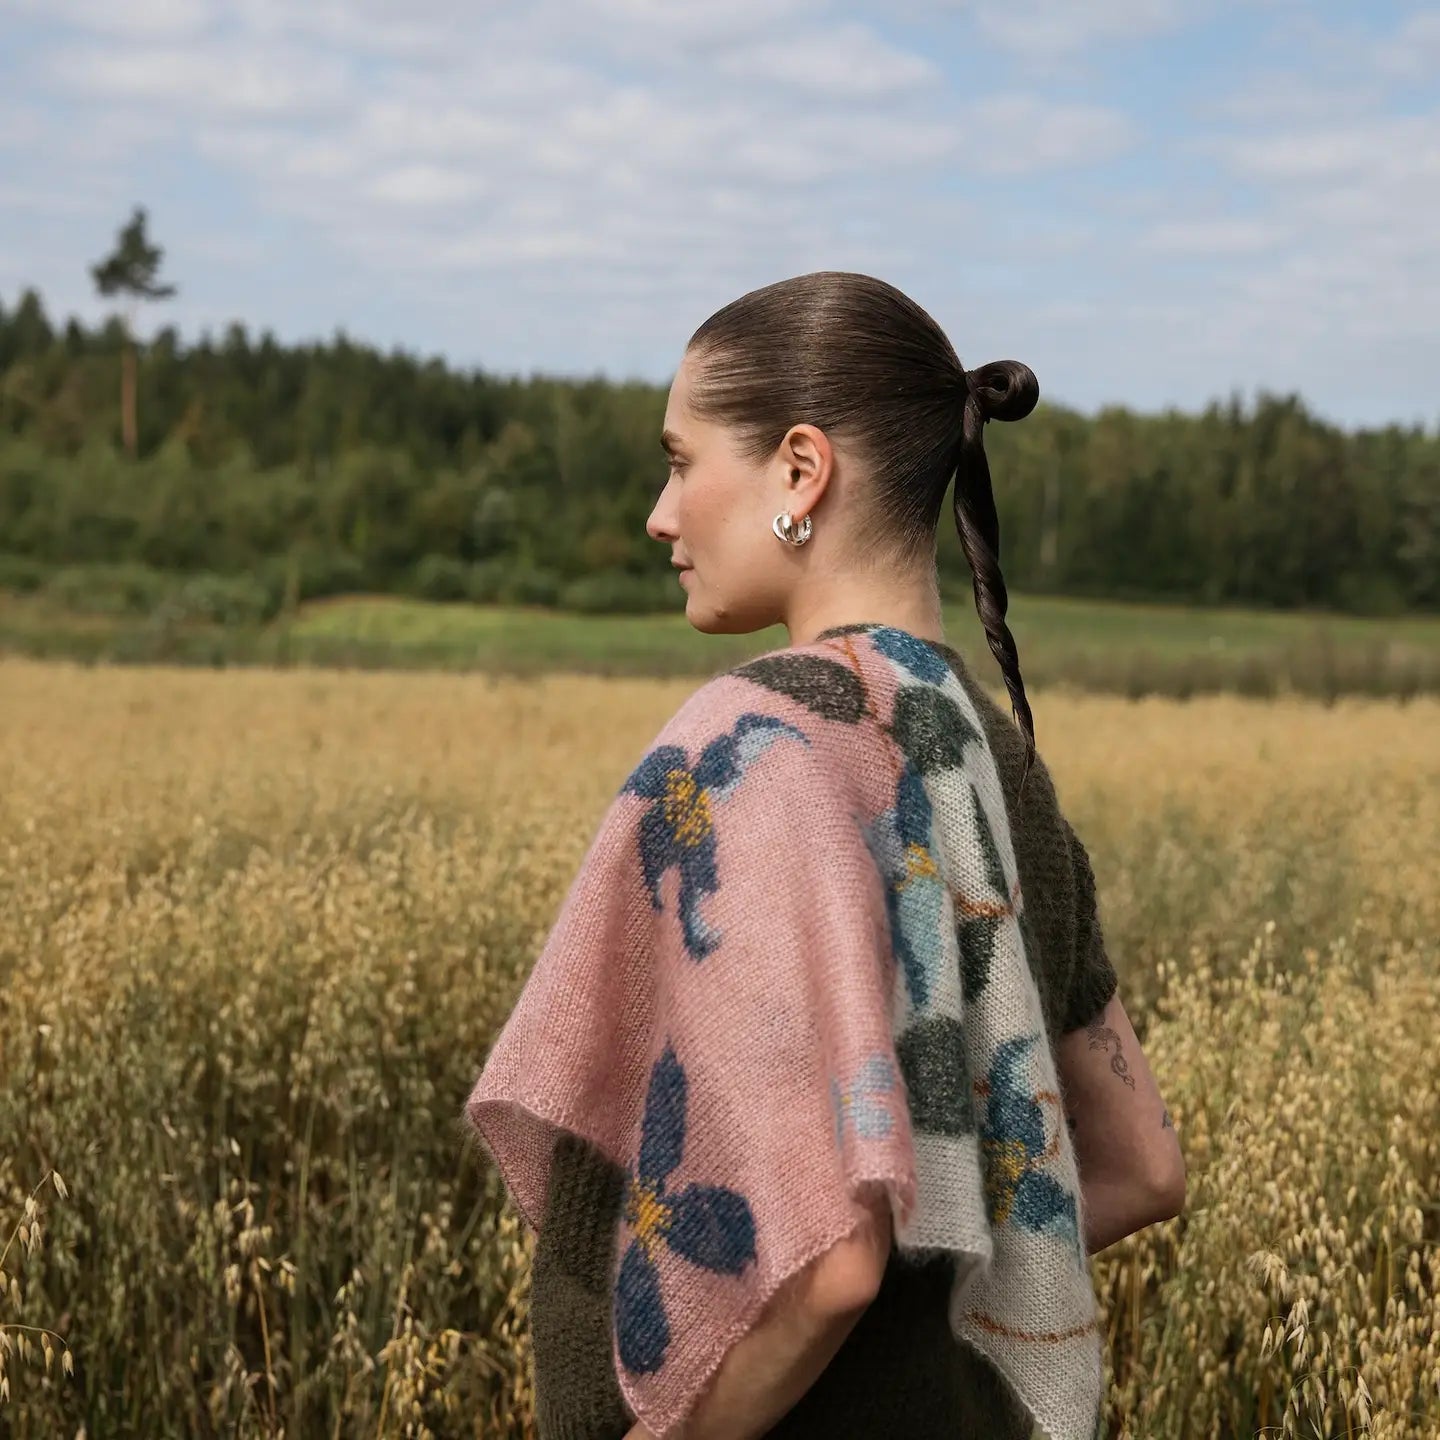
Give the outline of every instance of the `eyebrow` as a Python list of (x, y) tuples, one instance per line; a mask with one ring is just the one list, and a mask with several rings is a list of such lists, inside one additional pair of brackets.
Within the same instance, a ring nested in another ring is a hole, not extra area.
[(660, 446), (665, 453), (672, 454), (678, 448), (685, 449), (685, 441), (675, 432), (665, 428), (662, 432), (660, 439)]

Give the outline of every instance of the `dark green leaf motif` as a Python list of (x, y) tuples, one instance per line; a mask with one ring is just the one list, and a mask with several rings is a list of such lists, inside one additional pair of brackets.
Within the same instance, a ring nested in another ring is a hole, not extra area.
[[(958, 930), (962, 991), (966, 1004), (973, 1002), (989, 982), (995, 947), (1005, 916), (978, 915), (959, 919)], [(977, 790), (972, 782), (969, 787), (983, 867), (983, 878), (989, 894), (975, 894), (974, 898), (1009, 907), (1010, 895), (999, 847)]]
[(799, 654), (790, 656), (763, 657), (735, 668), (732, 673), (798, 701), (814, 712), (826, 718), (852, 724), (857, 723), (865, 713), (864, 693), (857, 677), (847, 666), (817, 656)]
[(969, 722), (951, 697), (939, 689), (928, 686), (904, 686), (897, 695), (891, 729), (895, 739), (915, 768), (922, 774), (963, 766), (964, 747), (971, 742), (981, 740), (980, 732)]
[(934, 1014), (919, 1020), (903, 1033), (897, 1045), (897, 1057), (906, 1086), (912, 1123), (917, 1129), (947, 1135), (974, 1133), (976, 1125), (971, 1079), (967, 1064), (962, 1023), (950, 1015)]
[(999, 847), (977, 789), (972, 782), (970, 789), (982, 855), (984, 861), (986, 882), (993, 890), (997, 899), (1008, 905), (1010, 901), (1010, 891)]
[(980, 916), (961, 920), (957, 932), (963, 998), (967, 1004), (974, 1002), (989, 982), (994, 956), (995, 944), (1002, 921), (996, 917)]

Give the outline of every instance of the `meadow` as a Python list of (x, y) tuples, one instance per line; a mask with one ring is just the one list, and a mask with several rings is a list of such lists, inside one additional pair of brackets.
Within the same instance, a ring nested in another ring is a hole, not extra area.
[[(147, 586), (126, 591), (127, 570), (92, 566), (62, 605), (44, 592), (6, 591), (0, 576), (0, 653), (99, 662), (411, 669), (532, 675), (560, 670), (609, 676), (700, 677), (787, 643), (779, 625), (748, 635), (704, 636), (682, 614), (678, 583), (673, 607), (651, 614), (585, 614), (538, 606), (445, 602), (388, 595), (340, 595), (307, 601), (263, 624), (206, 618), (187, 607), (184, 589), (152, 605)], [(1012, 593), (1009, 616), (1027, 686), (1064, 685), (1132, 697), (1235, 693), (1261, 698), (1362, 694), (1403, 700), (1419, 694), (1440, 695), (1440, 616), (1418, 613), (1382, 618), (1334, 613), (1172, 605)], [(969, 588), (947, 579), (944, 629), (959, 647), (988, 664), (988, 649)]]
[[(460, 1121), (463, 1101), (614, 790), (695, 679), (78, 665), (0, 658), (0, 1434), (19, 1440), (88, 1437), (522, 1436), (531, 1433), (526, 1314), (529, 1242)], [(1106, 1250), (1092, 1262), (1106, 1321), (1110, 1435), (1138, 1439), (1252, 1435), (1428, 1437), (1440, 1432), (1440, 1072), (1436, 937), (1440, 934), (1440, 699), (1108, 696), (1031, 683), (1037, 731), (1065, 810), (1092, 853), (1109, 953), (1179, 1133), (1190, 1175), (1186, 1212)], [(986, 650), (956, 628), (977, 675), (999, 682)]]

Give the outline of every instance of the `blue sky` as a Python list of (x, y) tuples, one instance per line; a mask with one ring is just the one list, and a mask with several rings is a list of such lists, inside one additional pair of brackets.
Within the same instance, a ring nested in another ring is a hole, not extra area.
[(173, 322), (188, 339), (237, 319), (290, 340), (349, 335), (496, 371), (635, 376), (668, 383), (688, 335), (712, 310), (759, 284), (814, 269), (860, 269), (896, 283), (941, 321), (966, 365), (1017, 357), (1037, 371), (1043, 395), (1089, 412), (1106, 403), (1196, 410), (1235, 391), (1299, 392), (1315, 412), (1346, 425), (1440, 420), (1440, 5), (1259, 0), (897, 1), (884, 7), (815, 0), (286, 0), (0, 0), (0, 301), (36, 284), (54, 314), (102, 315), (88, 273), (136, 202), (145, 204), (180, 296), (147, 312), (146, 328)]

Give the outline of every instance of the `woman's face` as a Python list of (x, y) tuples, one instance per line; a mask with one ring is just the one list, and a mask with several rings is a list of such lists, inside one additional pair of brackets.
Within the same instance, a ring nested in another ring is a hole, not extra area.
[[(686, 594), (686, 619), (704, 633), (749, 633), (783, 621), (793, 588), (814, 544), (795, 550), (779, 541), (771, 529), (773, 517), (783, 509), (807, 514), (823, 490), (830, 467), (829, 447), (822, 433), (810, 426), (796, 427), (770, 460), (752, 465), (734, 452), (730, 431), (692, 416), (686, 404), (694, 365), (688, 351), (670, 388), (662, 438), (670, 457), (670, 475), (646, 524), (648, 535), (669, 547), (673, 561), (692, 567), (677, 576)], [(799, 483), (789, 479), (790, 470), (798, 466), (803, 474)]]

